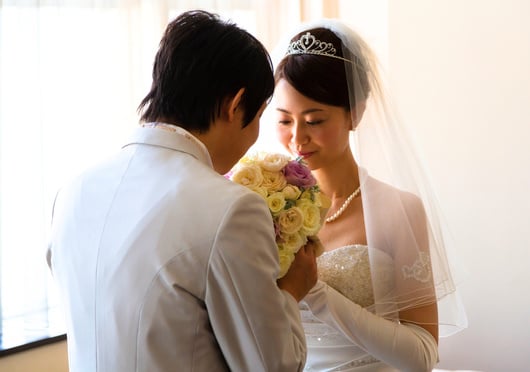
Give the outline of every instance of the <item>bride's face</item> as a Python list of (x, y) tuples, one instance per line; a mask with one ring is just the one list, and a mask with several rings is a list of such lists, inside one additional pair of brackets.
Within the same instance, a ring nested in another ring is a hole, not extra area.
[(276, 86), (273, 100), (271, 104), (275, 117), (275, 130), (278, 141), (294, 156), (299, 156), (303, 158), (311, 169), (317, 169), (333, 162), (346, 151), (350, 151), (349, 142), (349, 132), (352, 128), (352, 122), (349, 114), (344, 108), (320, 103), (304, 96), (285, 80), (281, 79)]

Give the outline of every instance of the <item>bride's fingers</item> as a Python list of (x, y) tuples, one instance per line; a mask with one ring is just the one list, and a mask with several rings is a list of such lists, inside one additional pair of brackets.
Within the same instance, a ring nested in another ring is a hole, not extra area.
[(314, 242), (310, 242), (310, 243), (306, 245), (307, 248), (309, 252), (312, 256), (315, 256), (317, 246)]
[(308, 241), (303, 247), (303, 249), (305, 253), (306, 254), (314, 256), (317, 248), (317, 245), (312, 241)]
[(297, 252), (307, 256), (310, 255), (314, 255), (315, 246), (313, 242), (309, 241)]

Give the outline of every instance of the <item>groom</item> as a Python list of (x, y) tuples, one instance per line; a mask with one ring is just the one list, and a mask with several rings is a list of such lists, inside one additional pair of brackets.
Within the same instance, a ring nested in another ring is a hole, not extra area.
[(267, 205), (257, 194), (223, 177), (256, 140), (259, 128), (259, 119), (273, 90), (274, 85), (269, 56), (263, 46), (249, 33), (204, 11), (191, 11), (181, 15), (169, 24), (162, 39), (154, 63), (152, 88), (140, 105), (142, 125), (120, 151), (106, 162), (85, 172), (58, 193), (55, 203), (48, 260), (65, 305), (70, 371), (150, 371), (301, 371), (305, 362), (306, 347), (297, 304), (316, 282), (316, 264), (312, 246), (300, 250), (288, 274), (277, 283), (279, 267), (274, 231)]

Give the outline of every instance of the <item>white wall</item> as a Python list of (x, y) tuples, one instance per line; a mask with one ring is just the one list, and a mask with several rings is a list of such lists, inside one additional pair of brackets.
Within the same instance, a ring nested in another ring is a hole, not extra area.
[(530, 371), (530, 74), (530, 0), (400, 0), (389, 2), (389, 63), (394, 92), (401, 106), (401, 112), (409, 126), (430, 173), (461, 259), (467, 268), (468, 276), (462, 286), (462, 294), (469, 320), (469, 328), (450, 338), (441, 340), (441, 368), (506, 372)]

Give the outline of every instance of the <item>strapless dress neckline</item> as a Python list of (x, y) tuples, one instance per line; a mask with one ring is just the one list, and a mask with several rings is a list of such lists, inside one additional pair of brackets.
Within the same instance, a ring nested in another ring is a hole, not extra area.
[(368, 251), (368, 247), (364, 245), (356, 244), (341, 247), (325, 252), (317, 258), (319, 279), (323, 281), (354, 302), (363, 307), (368, 307), (374, 304), (374, 299)]

